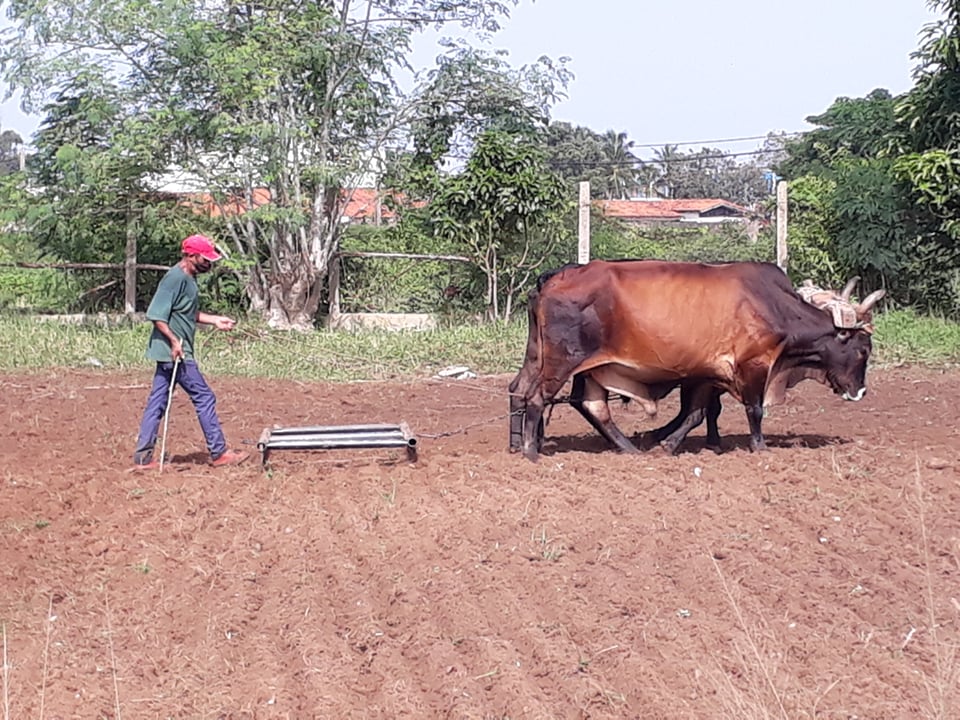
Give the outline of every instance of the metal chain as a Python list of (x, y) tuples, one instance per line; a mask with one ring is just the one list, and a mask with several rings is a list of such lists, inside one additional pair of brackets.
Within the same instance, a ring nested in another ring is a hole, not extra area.
[[(455, 429), (439, 433), (418, 433), (416, 436), (427, 439), (441, 439), (465, 433), (470, 429), (502, 421), (514, 415), (519, 415), (523, 413), (523, 408), (514, 411), (465, 425)], [(487, 393), (498, 393), (502, 391), (475, 383), (460, 381), (452, 381), (441, 378), (429, 378), (428, 382), (439, 383), (452, 387), (456, 386)], [(238, 334), (258, 340), (263, 340), (263, 334), (246, 329), (242, 329)], [(560, 398), (547, 402), (548, 405), (567, 402), (570, 398)], [(287, 353), (288, 347), (283, 347), (280, 352)], [(274, 337), (282, 343), (287, 339)], [(338, 356), (337, 352), (330, 352), (331, 355)], [(255, 445), (254, 441), (248, 442)], [(349, 357), (342, 354), (341, 357)], [(508, 393), (508, 397), (513, 394)]]
[(436, 439), (454, 436), (465, 432), (470, 429), (480, 426), (490, 424), (501, 421), (515, 414), (520, 414), (522, 410), (518, 410), (491, 418), (466, 425), (454, 430), (448, 431), (441, 433), (433, 434), (419, 433), (418, 437), (430, 439)]

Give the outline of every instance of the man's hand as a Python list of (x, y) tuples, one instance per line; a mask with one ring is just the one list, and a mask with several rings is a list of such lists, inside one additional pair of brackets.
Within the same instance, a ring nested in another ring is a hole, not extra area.
[(226, 331), (234, 329), (236, 321), (226, 316), (209, 314), (201, 312), (197, 316), (197, 322), (214, 326), (217, 330)]
[(226, 316), (214, 316), (214, 320), (212, 324), (219, 330), (224, 331), (232, 330), (236, 326), (236, 321)]
[(183, 350), (181, 339), (174, 334), (167, 323), (163, 321), (154, 321), (155, 328), (167, 339), (171, 347), (171, 359), (174, 363), (178, 360), (185, 359), (185, 354)]

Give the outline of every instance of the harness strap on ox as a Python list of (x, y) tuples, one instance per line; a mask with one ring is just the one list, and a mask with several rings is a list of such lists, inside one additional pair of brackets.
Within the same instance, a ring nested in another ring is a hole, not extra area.
[(844, 300), (834, 292), (817, 287), (808, 279), (801, 287), (797, 288), (798, 294), (807, 302), (831, 314), (835, 326), (842, 329), (852, 329), (860, 327), (859, 321), (856, 310), (850, 302)]

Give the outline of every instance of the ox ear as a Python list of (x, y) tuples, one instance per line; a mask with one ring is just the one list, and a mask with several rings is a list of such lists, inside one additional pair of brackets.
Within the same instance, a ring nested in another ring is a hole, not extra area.
[(876, 303), (885, 296), (886, 291), (883, 289), (879, 289), (868, 295), (862, 302), (855, 306), (856, 308), (858, 317), (862, 317), (868, 314)]
[(840, 294), (840, 296), (844, 301), (848, 302), (850, 301), (850, 297), (853, 291), (860, 279), (860, 276), (853, 276), (848, 282)]

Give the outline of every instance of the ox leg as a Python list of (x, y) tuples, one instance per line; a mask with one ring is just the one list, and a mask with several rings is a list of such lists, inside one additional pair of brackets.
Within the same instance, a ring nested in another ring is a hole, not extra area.
[(763, 406), (764, 391), (769, 371), (769, 367), (762, 363), (747, 363), (739, 370), (741, 379), (741, 396), (745, 409), (750, 432), (750, 450), (753, 452), (767, 449), (761, 426), (764, 413)]
[(596, 381), (579, 372), (573, 379), (573, 386), (571, 392), (570, 404), (584, 417), (597, 432), (622, 451), (630, 453), (638, 453), (639, 449), (627, 438), (613, 422), (609, 407), (607, 390), (601, 386)]
[(521, 451), (529, 459), (535, 462), (543, 441), (544, 429), (544, 411), (546, 404), (544, 397), (544, 388), (530, 362), (528, 347), (528, 356), (524, 365), (508, 387), (510, 395), (509, 446), (511, 452)]
[(685, 383), (681, 387), (681, 412), (673, 422), (680, 421), (675, 430), (660, 443), (669, 454), (675, 454), (682, 442), (690, 431), (702, 423), (714, 396), (717, 391), (709, 384), (690, 385)]
[(522, 398), (511, 394), (509, 401), (510, 412), (509, 419), (509, 448), (510, 452), (514, 452), (519, 451), (522, 446), (523, 438), (523, 422), (525, 410), (525, 404)]
[(762, 402), (756, 401), (745, 405), (746, 413), (750, 430), (750, 447), (751, 451), (762, 451), (768, 449), (761, 429), (761, 424), (764, 412)]
[(718, 425), (718, 420), (719, 416), (722, 411), (722, 405), (720, 401), (721, 391), (714, 387), (708, 403), (706, 415), (707, 425), (707, 431), (706, 446), (709, 448), (719, 452), (721, 448), (721, 443)]
[(525, 408), (522, 413), (522, 440), (521, 447), (523, 455), (532, 462), (537, 462), (544, 438), (545, 426), (545, 410), (549, 400), (553, 399), (564, 383), (557, 384), (554, 380), (549, 382), (540, 382), (538, 391), (532, 393), (524, 402)]
[(687, 416), (687, 414), (681, 406), (681, 409), (673, 419), (664, 425), (651, 431), (650, 435), (655, 442), (659, 443), (677, 431), (677, 430), (683, 423)]
[[(681, 389), (680, 393), (681, 401), (681, 406), (676, 416), (666, 424), (649, 432), (651, 436), (658, 444), (678, 431), (688, 419), (695, 406), (694, 397), (696, 386), (692, 388), (687, 384), (681, 384)], [(687, 432), (702, 421), (702, 415), (701, 419), (687, 429)]]
[(544, 402), (542, 396), (539, 395), (526, 401), (523, 417), (522, 436), (522, 453), (530, 461), (537, 463), (540, 449), (543, 429), (543, 422)]

